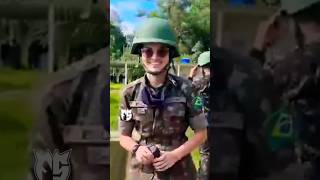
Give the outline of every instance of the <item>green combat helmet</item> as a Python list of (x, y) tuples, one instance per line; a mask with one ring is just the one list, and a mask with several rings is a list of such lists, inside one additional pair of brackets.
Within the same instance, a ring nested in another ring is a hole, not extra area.
[(316, 3), (320, 2), (320, 0), (282, 0), (281, 3), (281, 9), (285, 11), (289, 14), (293, 14), (298, 12), (299, 11), (304, 9)]
[(207, 52), (204, 52), (201, 54), (200, 55), (198, 58), (198, 64), (199, 66), (203, 66), (210, 63), (210, 51), (205, 51)]
[(177, 42), (175, 34), (173, 30), (170, 26), (168, 21), (164, 19), (158, 18), (150, 18), (145, 21), (145, 23), (136, 31), (135, 38), (134, 36), (131, 52), (131, 54), (140, 54), (140, 49), (144, 43), (162, 43), (170, 46), (171, 52), (174, 54), (170, 54), (171, 58), (179, 57), (179, 53), (177, 49)]

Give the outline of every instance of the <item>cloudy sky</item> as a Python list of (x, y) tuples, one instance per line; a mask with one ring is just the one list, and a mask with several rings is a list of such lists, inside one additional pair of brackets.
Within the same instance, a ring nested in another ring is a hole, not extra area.
[(135, 16), (137, 15), (139, 11), (143, 11), (147, 13), (157, 9), (157, 4), (156, 0), (110, 0), (110, 16), (111, 20), (120, 24), (121, 29), (124, 34), (133, 34), (133, 33), (135, 29), (141, 22), (145, 17), (139, 17)]

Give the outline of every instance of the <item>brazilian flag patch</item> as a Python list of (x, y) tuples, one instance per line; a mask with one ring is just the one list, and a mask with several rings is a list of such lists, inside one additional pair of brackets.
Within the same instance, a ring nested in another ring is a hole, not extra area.
[(285, 148), (291, 147), (294, 145), (295, 137), (296, 137), (293, 117), (292, 116), (289, 107), (289, 106), (284, 105), (286, 106), (281, 107), (280, 109), (269, 116), (269, 117), (264, 124), (264, 125), (267, 135), (269, 147), (272, 149), (270, 150), (276, 151)]
[(194, 99), (194, 105), (193, 103), (194, 109), (198, 110), (202, 110), (204, 103), (203, 105), (203, 101), (201, 97), (199, 96), (195, 96)]

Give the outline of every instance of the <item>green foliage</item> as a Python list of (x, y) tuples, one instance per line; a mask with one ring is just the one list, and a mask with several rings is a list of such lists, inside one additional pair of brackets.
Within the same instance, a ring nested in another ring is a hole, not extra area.
[(139, 61), (138, 56), (131, 54), (131, 50), (130, 47), (125, 47), (127, 48), (124, 48), (123, 54), (121, 58), (121, 61), (126, 62), (136, 62), (138, 65)]
[(191, 35), (195, 35), (192, 38), (195, 45), (199, 40), (203, 45), (204, 47), (204, 50), (208, 50), (210, 46), (210, 1), (208, 0), (192, 0), (192, 1), (189, 13), (188, 13), (186, 18), (190, 29), (191, 33)]
[(141, 77), (145, 74), (145, 71), (142, 65), (141, 64), (140, 62), (139, 64), (138, 64), (132, 68), (131, 75), (131, 76), (130, 80), (132, 81)]
[(111, 59), (114, 60), (119, 60), (123, 53), (123, 48), (126, 44), (126, 39), (122, 33), (119, 26), (118, 28), (118, 26), (111, 23), (110, 26), (110, 45)]
[(159, 10), (155, 12), (151, 12), (148, 16), (155, 17), (164, 17), (168, 18), (171, 24), (176, 32), (178, 39), (178, 43), (179, 49), (181, 53), (191, 53), (194, 46), (199, 42), (203, 45), (202, 52), (209, 49), (210, 45), (210, 0), (179, 0), (181, 1), (173, 0), (159, 0), (158, 2)]

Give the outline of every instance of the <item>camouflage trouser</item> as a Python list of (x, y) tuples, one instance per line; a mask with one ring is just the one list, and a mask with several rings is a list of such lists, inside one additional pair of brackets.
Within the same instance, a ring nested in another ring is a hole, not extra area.
[(166, 171), (162, 172), (155, 172), (152, 167), (142, 166), (142, 165), (138, 163), (136, 159), (132, 157), (130, 161), (129, 170), (127, 177), (127, 180), (195, 180), (196, 178), (196, 170), (191, 157), (192, 156), (188, 155), (176, 163), (176, 164)]
[(244, 178), (240, 178), (239, 171), (242, 143), (243, 132), (241, 130), (237, 130), (230, 128), (209, 128), (208, 131), (210, 150), (211, 148), (210, 165), (209, 171), (210, 175), (210, 179), (219, 180), (229, 180), (248, 179)]
[(319, 180), (320, 178), (320, 158), (318, 158), (310, 162), (306, 163), (304, 163), (304, 169), (305, 179), (308, 180)]
[(208, 180), (209, 170), (209, 160), (210, 156), (209, 143), (208, 141), (205, 141), (204, 144), (201, 145), (200, 150), (200, 166), (198, 171), (198, 175), (197, 179), (200, 180)]
[[(210, 153), (209, 142), (207, 139), (200, 147), (200, 164), (197, 177), (198, 180), (208, 180), (209, 178), (209, 165)], [(213, 126), (212, 123), (212, 113), (208, 112), (207, 111), (206, 115), (208, 122), (208, 131), (210, 128), (211, 130)]]

